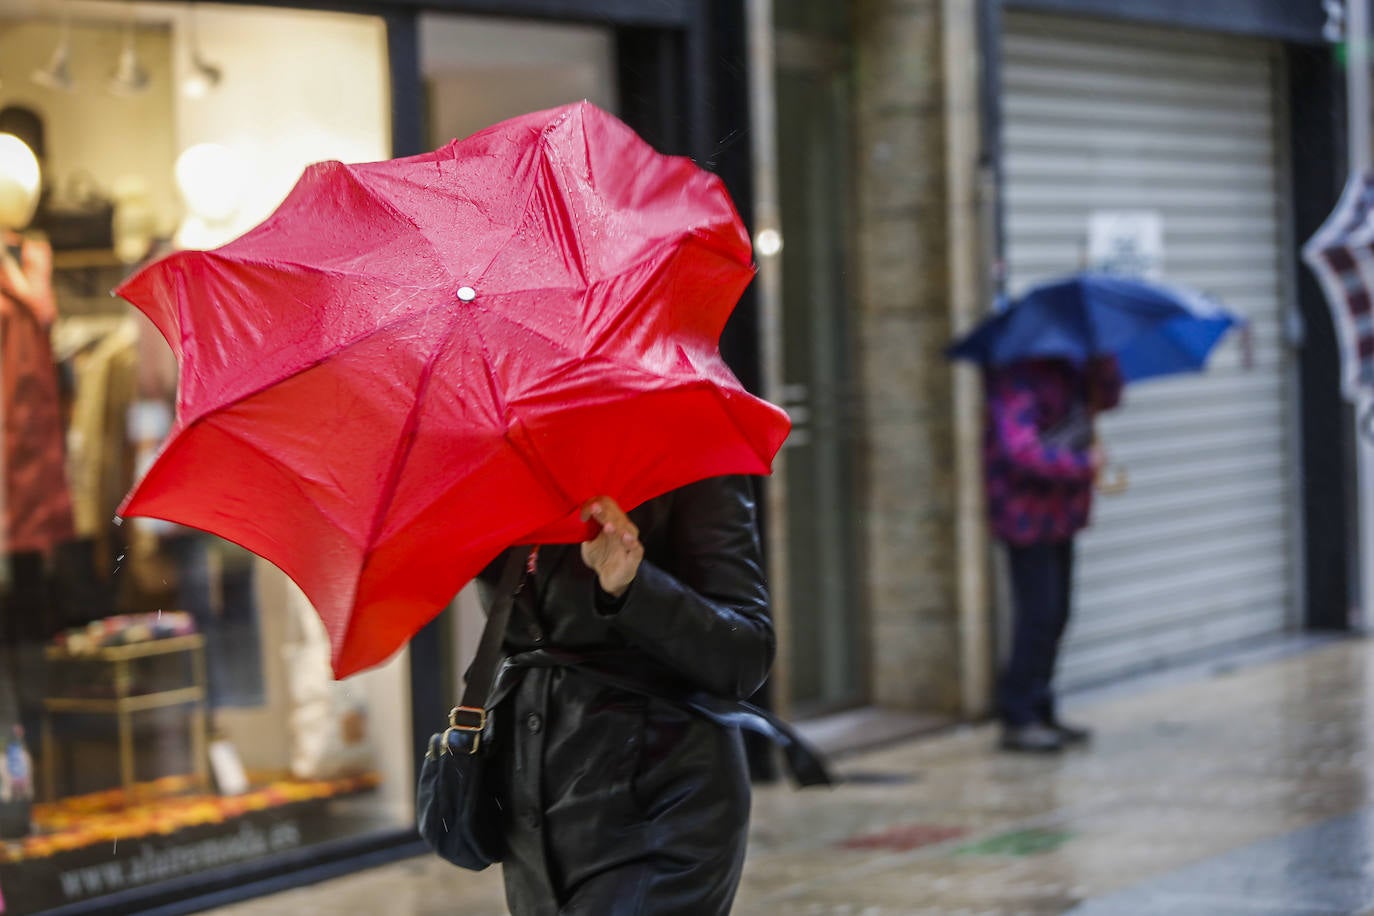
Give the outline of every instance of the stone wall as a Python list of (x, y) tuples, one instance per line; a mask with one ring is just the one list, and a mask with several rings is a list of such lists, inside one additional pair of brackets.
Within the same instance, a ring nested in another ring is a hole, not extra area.
[(976, 88), (976, 68), (959, 68), (950, 42), (974, 51), (972, 0), (860, 0), (854, 4), (858, 305), (854, 318), (863, 386), (864, 422), (862, 503), (869, 608), (872, 697), (877, 705), (965, 715), (976, 714), (986, 705), (986, 565), (976, 493), (977, 455), (969, 453), (969, 411), (977, 409), (966, 378), (959, 381), (942, 354), (964, 312), (977, 309), (977, 220), (968, 218), (976, 203), (976, 147)]

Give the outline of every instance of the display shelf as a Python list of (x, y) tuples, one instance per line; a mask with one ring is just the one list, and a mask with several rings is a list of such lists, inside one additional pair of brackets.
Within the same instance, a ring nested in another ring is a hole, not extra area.
[[(121, 784), (126, 789), (134, 785), (136, 777), (133, 737), (133, 718), (136, 714), (158, 709), (185, 707), (189, 710), (184, 720), (188, 733), (195, 778), (203, 786), (208, 785), (208, 746), (207, 699), (203, 635), (195, 634), (73, 652), (62, 646), (50, 646), (45, 651), (50, 665), (103, 666), (108, 667), (112, 696), (104, 697), (50, 695), (43, 700), (42, 740), (45, 796), (50, 802), (56, 795), (56, 756), (58, 749), (53, 730), (53, 717), (61, 715), (86, 715), (109, 716), (115, 719), (118, 734)], [(142, 660), (185, 655), (189, 661), (190, 682), (153, 690), (138, 689), (132, 668), (134, 663)]]
[(118, 259), (112, 249), (73, 249), (53, 252), (53, 266), (55, 270), (90, 270), (99, 269), (122, 270), (128, 266)]

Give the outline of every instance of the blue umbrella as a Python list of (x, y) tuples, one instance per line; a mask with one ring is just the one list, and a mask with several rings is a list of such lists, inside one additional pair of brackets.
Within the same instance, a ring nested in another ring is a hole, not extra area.
[(1080, 364), (1099, 356), (1116, 356), (1123, 378), (1128, 381), (1203, 369), (1212, 350), (1229, 329), (1244, 322), (1238, 316), (1200, 294), (1139, 280), (1104, 274), (1084, 273), (1037, 287), (982, 323), (947, 351), (950, 357), (996, 366), (1034, 358), (1062, 358)]

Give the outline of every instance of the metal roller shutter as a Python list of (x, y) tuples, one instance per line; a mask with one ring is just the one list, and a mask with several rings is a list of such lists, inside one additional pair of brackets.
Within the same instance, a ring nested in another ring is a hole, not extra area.
[(1126, 408), (1103, 418), (1102, 439), (1132, 479), (1126, 494), (1098, 498), (1094, 526), (1080, 540), (1075, 613), (1060, 661), (1060, 684), (1070, 687), (1161, 666), (1288, 627), (1295, 598), (1295, 512), (1290, 427), (1289, 353), (1282, 328), (1287, 257), (1284, 184), (1280, 172), (1277, 48), (1261, 42), (1050, 16), (1007, 14), (1003, 68), (1005, 211), (1010, 290), (1083, 267), (1089, 216), (1094, 211), (1151, 210), (1163, 217), (1165, 277), (1212, 293), (1253, 320), (1252, 361), (1247, 367), (1237, 334), (1218, 352), (1207, 375), (1145, 383), (1128, 390)]

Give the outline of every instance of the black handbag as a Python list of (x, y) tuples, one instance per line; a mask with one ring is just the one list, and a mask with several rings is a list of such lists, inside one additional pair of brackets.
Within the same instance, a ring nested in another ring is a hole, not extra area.
[(449, 712), (449, 728), (431, 737), (418, 780), (416, 808), (418, 830), (423, 840), (442, 858), (465, 869), (480, 871), (503, 858), (504, 848), (500, 810), (487, 778), (488, 743), (484, 741), (490, 722), (489, 699), (501, 659), (501, 646), (514, 601), (524, 586), (526, 561), (521, 551), (511, 551), (496, 594), (500, 597), (488, 616), (473, 663), (469, 669), (461, 702)]

